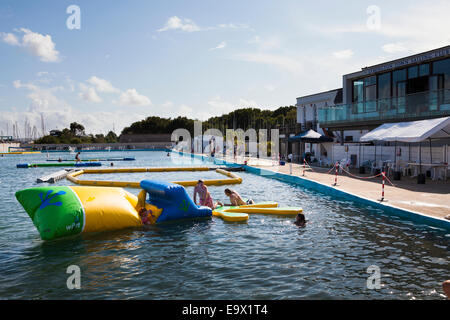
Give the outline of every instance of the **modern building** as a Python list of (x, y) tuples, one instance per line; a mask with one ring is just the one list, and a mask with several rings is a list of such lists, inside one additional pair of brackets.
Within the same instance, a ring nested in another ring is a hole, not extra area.
[[(297, 98), (297, 118), (298, 126), (289, 132), (285, 132), (280, 143), (287, 153), (293, 153), (295, 162), (301, 162), (304, 152), (310, 152), (318, 159), (327, 158), (331, 161), (338, 161), (343, 154), (337, 151), (343, 148), (349, 157), (349, 146), (355, 146), (362, 135), (385, 123), (402, 122), (429, 119), (450, 116), (450, 45), (441, 48), (376, 65), (363, 68), (359, 71), (344, 75), (342, 89), (337, 89)], [(334, 138), (334, 143), (310, 144), (299, 142), (289, 142), (288, 138), (310, 129), (312, 129), (323, 135)]]
[(343, 136), (347, 130), (371, 130), (384, 123), (420, 120), (448, 116), (450, 115), (450, 46), (445, 47), (365, 68), (360, 71), (343, 76), (343, 95), (342, 103), (331, 106), (325, 106), (320, 108), (318, 116), (320, 127), (333, 131), (339, 131)]

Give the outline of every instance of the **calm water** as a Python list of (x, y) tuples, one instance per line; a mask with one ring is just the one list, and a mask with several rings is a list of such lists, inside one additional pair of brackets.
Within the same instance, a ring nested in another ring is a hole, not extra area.
[[(319, 194), (297, 186), (243, 172), (238, 173), (243, 179), (243, 184), (234, 186), (239, 193), (256, 201), (273, 200), (282, 205), (302, 206), (309, 222), (306, 228), (298, 228), (292, 223), (293, 218), (258, 215), (252, 215), (247, 223), (227, 223), (218, 218), (119, 231), (77, 236), (73, 238), (47, 242), (42, 241), (28, 216), (13, 195), (19, 189), (36, 186), (36, 178), (60, 168), (16, 169), (15, 164), (25, 162), (45, 162), (45, 155), (39, 155), (7, 156), (0, 159), (0, 299), (134, 299), (389, 299), (444, 299), (441, 283), (450, 277), (449, 255), (450, 235), (444, 231), (386, 216), (377, 209), (362, 207), (348, 201), (332, 199), (329, 195)], [(108, 153), (85, 153), (84, 158), (136, 156), (137, 162), (115, 162), (115, 166), (168, 166), (181, 164), (171, 162), (164, 152), (112, 152)], [(84, 175), (81, 179), (139, 180), (143, 178), (163, 179), (168, 181), (220, 177), (216, 172), (165, 173), (98, 175)], [(70, 290), (66, 288), (67, 268), (70, 264), (81, 267), (81, 290)], [(367, 290), (367, 267), (377, 265), (381, 272), (381, 290)], [(224, 200), (223, 187), (209, 187), (214, 200)], [(201, 161), (186, 160), (182, 165), (202, 165)], [(68, 152), (49, 156), (69, 158)], [(57, 185), (71, 185), (67, 180), (61, 180)], [(191, 195), (193, 188), (187, 188)], [(136, 194), (137, 190), (129, 189)]]

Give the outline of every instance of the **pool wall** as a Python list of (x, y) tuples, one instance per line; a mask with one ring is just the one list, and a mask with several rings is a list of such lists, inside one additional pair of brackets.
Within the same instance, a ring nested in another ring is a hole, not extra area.
[[(270, 170), (254, 167), (247, 165), (241, 165), (233, 162), (229, 162), (225, 160), (214, 158), (214, 164), (223, 164), (232, 167), (241, 166), (239, 167), (244, 167), (247, 172), (268, 178), (276, 179), (282, 181), (295, 184), (324, 194), (334, 196), (344, 200), (350, 200), (360, 205), (370, 206), (376, 209), (381, 209), (385, 214), (397, 216), (415, 222), (447, 230), (450, 230), (450, 221), (434, 217), (417, 212), (408, 210), (391, 205), (387, 203), (383, 203), (376, 201), (351, 193), (326, 185), (322, 183), (303, 178), (299, 176), (291, 175), (277, 172)], [(185, 153), (187, 155), (204, 160), (206, 159), (210, 160), (211, 157), (195, 154)], [(184, 152), (177, 151), (181, 154)]]

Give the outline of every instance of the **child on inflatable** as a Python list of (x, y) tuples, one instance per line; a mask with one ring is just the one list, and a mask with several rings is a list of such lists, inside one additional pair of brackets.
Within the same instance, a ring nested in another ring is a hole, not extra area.
[(150, 225), (155, 223), (154, 218), (155, 218), (152, 213), (152, 210), (146, 210), (145, 208), (141, 208), (139, 211), (139, 215), (143, 224), (146, 225)]

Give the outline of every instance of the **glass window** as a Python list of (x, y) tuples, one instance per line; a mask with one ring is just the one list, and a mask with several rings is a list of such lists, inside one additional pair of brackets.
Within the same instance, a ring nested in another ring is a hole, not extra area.
[(406, 80), (406, 69), (401, 69), (403, 70), (397, 70), (393, 72), (393, 82), (394, 84), (399, 81), (403, 81)]
[(374, 85), (376, 84), (376, 76), (370, 76), (372, 77), (368, 77), (364, 79), (364, 84), (365, 86)]
[(423, 64), (419, 66), (419, 76), (425, 76), (429, 75), (430, 71), (429, 68), (429, 64)]
[(408, 79), (417, 78), (418, 76), (418, 66), (412, 66), (414, 67), (409, 67), (408, 70)]
[(385, 73), (378, 76), (378, 99), (383, 99), (392, 97), (391, 96), (391, 73), (389, 72)]
[(369, 86), (365, 88), (365, 101), (372, 101), (376, 100), (376, 86)]
[(392, 80), (393, 86), (393, 94), (394, 98), (397, 94), (397, 90), (395, 89), (399, 87), (398, 82), (405, 81), (407, 78), (407, 69), (400, 69), (402, 70), (398, 70), (394, 71), (392, 75), (393, 81)]
[(444, 88), (446, 89), (450, 89), (450, 58), (438, 61), (433, 62), (433, 74), (443, 74), (444, 76)]
[(362, 102), (363, 100), (363, 81), (361, 80), (357, 80), (353, 82), (353, 102)]

